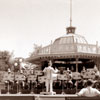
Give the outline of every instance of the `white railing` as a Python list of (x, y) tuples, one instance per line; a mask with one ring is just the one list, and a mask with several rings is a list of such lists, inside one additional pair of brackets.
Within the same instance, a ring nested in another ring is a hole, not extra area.
[(97, 46), (96, 45), (84, 44), (77, 44), (77, 52), (88, 53), (97, 53)]
[(77, 44), (66, 44), (52, 45), (47, 46), (39, 50), (38, 54), (37, 55), (51, 54), (59, 54), (72, 53), (77, 53), (75, 52), (79, 53), (77, 52), (82, 53), (80, 52), (85, 53), (100, 53), (100, 48), (98, 48), (98, 50), (96, 45), (84, 44), (79, 44), (75, 43)]

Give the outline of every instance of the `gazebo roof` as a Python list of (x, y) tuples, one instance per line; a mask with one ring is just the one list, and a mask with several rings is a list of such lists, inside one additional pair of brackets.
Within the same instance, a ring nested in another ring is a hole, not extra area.
[(71, 34), (68, 34), (56, 39), (54, 42), (54, 44), (59, 44), (57, 45), (62, 44), (73, 44), (77, 43), (84, 44), (88, 44), (87, 40), (82, 36), (77, 34), (69, 33)]
[(55, 40), (52, 44), (49, 45), (38, 50), (37, 51), (34, 55), (29, 58), (29, 61), (34, 61), (44, 59), (44, 60), (48, 59), (46, 60), (50, 59), (54, 59), (58, 58), (56, 59), (65, 58), (63, 59), (68, 58), (76, 58), (76, 57), (80, 58), (78, 57), (82, 58), (80, 57), (87, 58), (93, 58), (100, 57), (100, 49), (97, 44), (93, 45), (94, 44), (88, 44), (87, 40), (82, 36), (77, 34), (75, 34), (75, 27), (68, 27), (67, 30), (67, 34), (63, 36), (56, 39)]

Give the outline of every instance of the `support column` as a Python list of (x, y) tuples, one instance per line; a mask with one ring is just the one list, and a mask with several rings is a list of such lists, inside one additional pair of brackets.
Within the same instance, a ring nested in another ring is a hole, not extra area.
[(100, 58), (98, 58), (97, 61), (97, 65), (99, 72), (100, 70)]
[(78, 72), (78, 58), (76, 58), (76, 72)]

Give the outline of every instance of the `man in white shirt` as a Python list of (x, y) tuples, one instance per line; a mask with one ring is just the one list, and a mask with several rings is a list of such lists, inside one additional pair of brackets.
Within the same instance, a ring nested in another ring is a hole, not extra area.
[(46, 77), (46, 92), (53, 92), (53, 85), (52, 87), (53, 83), (53, 78), (58, 74), (55, 74), (59, 71), (58, 70), (53, 68), (52, 65), (52, 61), (49, 61), (49, 66), (44, 69), (43, 71)]
[(92, 82), (93, 81), (89, 80), (87, 82), (87, 87), (82, 89), (83, 90), (79, 90), (81, 91), (76, 95), (80, 96), (91, 97), (97, 96), (100, 96), (100, 90), (99, 92), (96, 88), (92, 88)]

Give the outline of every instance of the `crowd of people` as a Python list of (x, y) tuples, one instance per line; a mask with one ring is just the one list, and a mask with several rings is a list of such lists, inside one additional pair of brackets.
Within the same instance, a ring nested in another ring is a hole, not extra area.
[[(88, 80), (92, 80), (90, 81), (94, 84), (92, 84), (92, 87), (98, 89), (96, 90), (100, 90), (100, 73), (98, 69), (95, 64), (94, 68), (90, 69), (86, 69), (85, 65), (84, 67), (83, 65), (83, 70), (79, 73), (80, 72), (75, 72), (71, 71), (68, 67), (67, 70), (58, 70), (57, 68), (53, 68), (52, 66), (52, 62), (50, 60), (48, 66), (43, 69), (43, 71), (41, 70), (36, 70), (32, 73), (30, 73), (27, 75), (23, 74), (25, 73), (20, 73), (16, 79), (16, 76), (18, 75), (15, 75), (15, 79), (13, 80), (10, 79), (6, 80), (5, 81), (5, 89), (9, 90), (14, 89), (15, 91), (15, 88), (17, 92), (19, 92), (23, 90), (28, 90), (26, 91), (34, 92), (36, 90), (38, 91), (35, 93), (39, 93), (43, 91), (54, 93), (54, 89), (58, 89), (62, 90), (63, 93), (65, 89), (66, 90), (70, 89), (68, 90), (76, 89), (76, 92), (79, 92), (77, 91), (88, 87)], [(9, 76), (11, 72), (9, 71), (8, 70), (8, 75), (6, 76)], [(80, 95), (83, 93), (81, 92), (78, 94)], [(41, 89), (41, 91), (39, 91), (37, 90)], [(83, 89), (82, 91), (84, 91)], [(44, 90), (45, 89), (47, 90)]]

